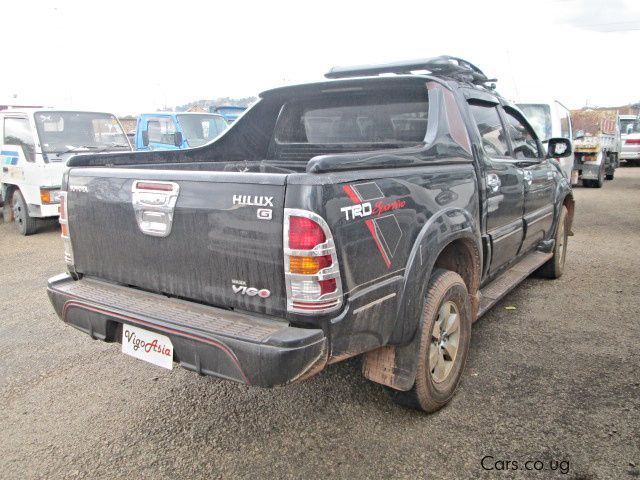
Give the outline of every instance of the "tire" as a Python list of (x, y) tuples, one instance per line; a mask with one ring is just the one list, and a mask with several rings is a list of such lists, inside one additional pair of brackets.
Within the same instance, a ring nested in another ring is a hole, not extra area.
[(604, 185), (605, 171), (605, 157), (604, 159), (605, 154), (603, 153), (602, 165), (599, 171), (597, 180), (592, 180), (592, 185), (591, 183), (592, 188), (600, 188)]
[(568, 221), (568, 211), (566, 206), (563, 206), (559, 216), (558, 225), (554, 239), (555, 239), (553, 253), (553, 257), (548, 260), (538, 271), (539, 275), (547, 278), (556, 279), (561, 277), (564, 271), (569, 230)]
[(36, 232), (38, 223), (36, 218), (29, 216), (27, 205), (22, 194), (19, 190), (15, 190), (12, 195), (11, 206), (13, 213), (14, 222), (19, 232), (23, 235), (30, 235)]
[[(390, 395), (396, 403), (430, 413), (439, 410), (449, 402), (453, 396), (463, 373), (468, 353), (471, 334), (471, 306), (467, 288), (463, 280), (457, 273), (448, 270), (436, 269), (431, 277), (424, 302), (421, 324), (417, 371), (415, 383), (409, 392), (390, 390)], [(453, 322), (448, 331), (443, 331), (441, 326), (447, 322)]]
[(605, 180), (612, 180), (614, 179), (615, 171), (611, 171), (613, 172), (606, 174), (605, 178), (607, 179)]

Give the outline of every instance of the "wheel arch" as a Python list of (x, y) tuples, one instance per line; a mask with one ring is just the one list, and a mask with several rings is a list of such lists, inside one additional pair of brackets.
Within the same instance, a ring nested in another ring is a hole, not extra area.
[(423, 228), (418, 236), (409, 259), (398, 308), (396, 330), (391, 340), (392, 345), (382, 347), (366, 354), (363, 363), (363, 373), (366, 378), (398, 390), (406, 391), (412, 388), (416, 376), (420, 338), (418, 334), (422, 320), (421, 311), (429, 279), (434, 269), (443, 268), (458, 273), (464, 280), (470, 295), (472, 321), (477, 315), (482, 259), (482, 252), (479, 228), (477, 223), (467, 211), (455, 209), (443, 212), (431, 218)]

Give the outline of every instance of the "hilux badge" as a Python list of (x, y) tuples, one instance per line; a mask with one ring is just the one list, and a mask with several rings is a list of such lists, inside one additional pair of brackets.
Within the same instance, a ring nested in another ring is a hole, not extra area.
[(232, 201), (234, 205), (258, 206), (261, 207), (273, 207), (273, 196), (242, 195), (233, 195)]

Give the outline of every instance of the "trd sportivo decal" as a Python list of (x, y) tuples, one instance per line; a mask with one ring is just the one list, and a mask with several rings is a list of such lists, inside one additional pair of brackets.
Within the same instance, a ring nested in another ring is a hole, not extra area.
[(402, 236), (402, 231), (394, 214), (382, 215), (384, 213), (403, 208), (407, 203), (401, 199), (390, 203), (383, 202), (384, 194), (375, 182), (367, 182), (353, 185), (343, 185), (343, 189), (354, 205), (341, 208), (346, 220), (350, 220), (372, 216), (377, 218), (365, 219), (365, 224), (371, 235), (388, 269), (391, 265), (391, 260), (394, 256)]

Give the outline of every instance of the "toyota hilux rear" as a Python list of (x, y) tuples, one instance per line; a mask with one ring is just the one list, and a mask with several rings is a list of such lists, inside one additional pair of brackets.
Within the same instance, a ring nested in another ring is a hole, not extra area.
[[(327, 364), (414, 338), (415, 320), (418, 316), (421, 281), (414, 281), (428, 265), (423, 258), (448, 227), (457, 236), (466, 231), (477, 210), (477, 182), (468, 138), (452, 90), (436, 78), (407, 75), (329, 81), (271, 90), (212, 143), (194, 149), (77, 156), (71, 159), (63, 183), (60, 218), (68, 273), (51, 279), (48, 291), (57, 313), (65, 322), (100, 340), (122, 343), (122, 352), (169, 369), (177, 362), (195, 371), (261, 386), (284, 384), (312, 376)], [(411, 369), (376, 363), (390, 385), (403, 387), (411, 381)], [(441, 212), (437, 235), (421, 233), (435, 212)]]

